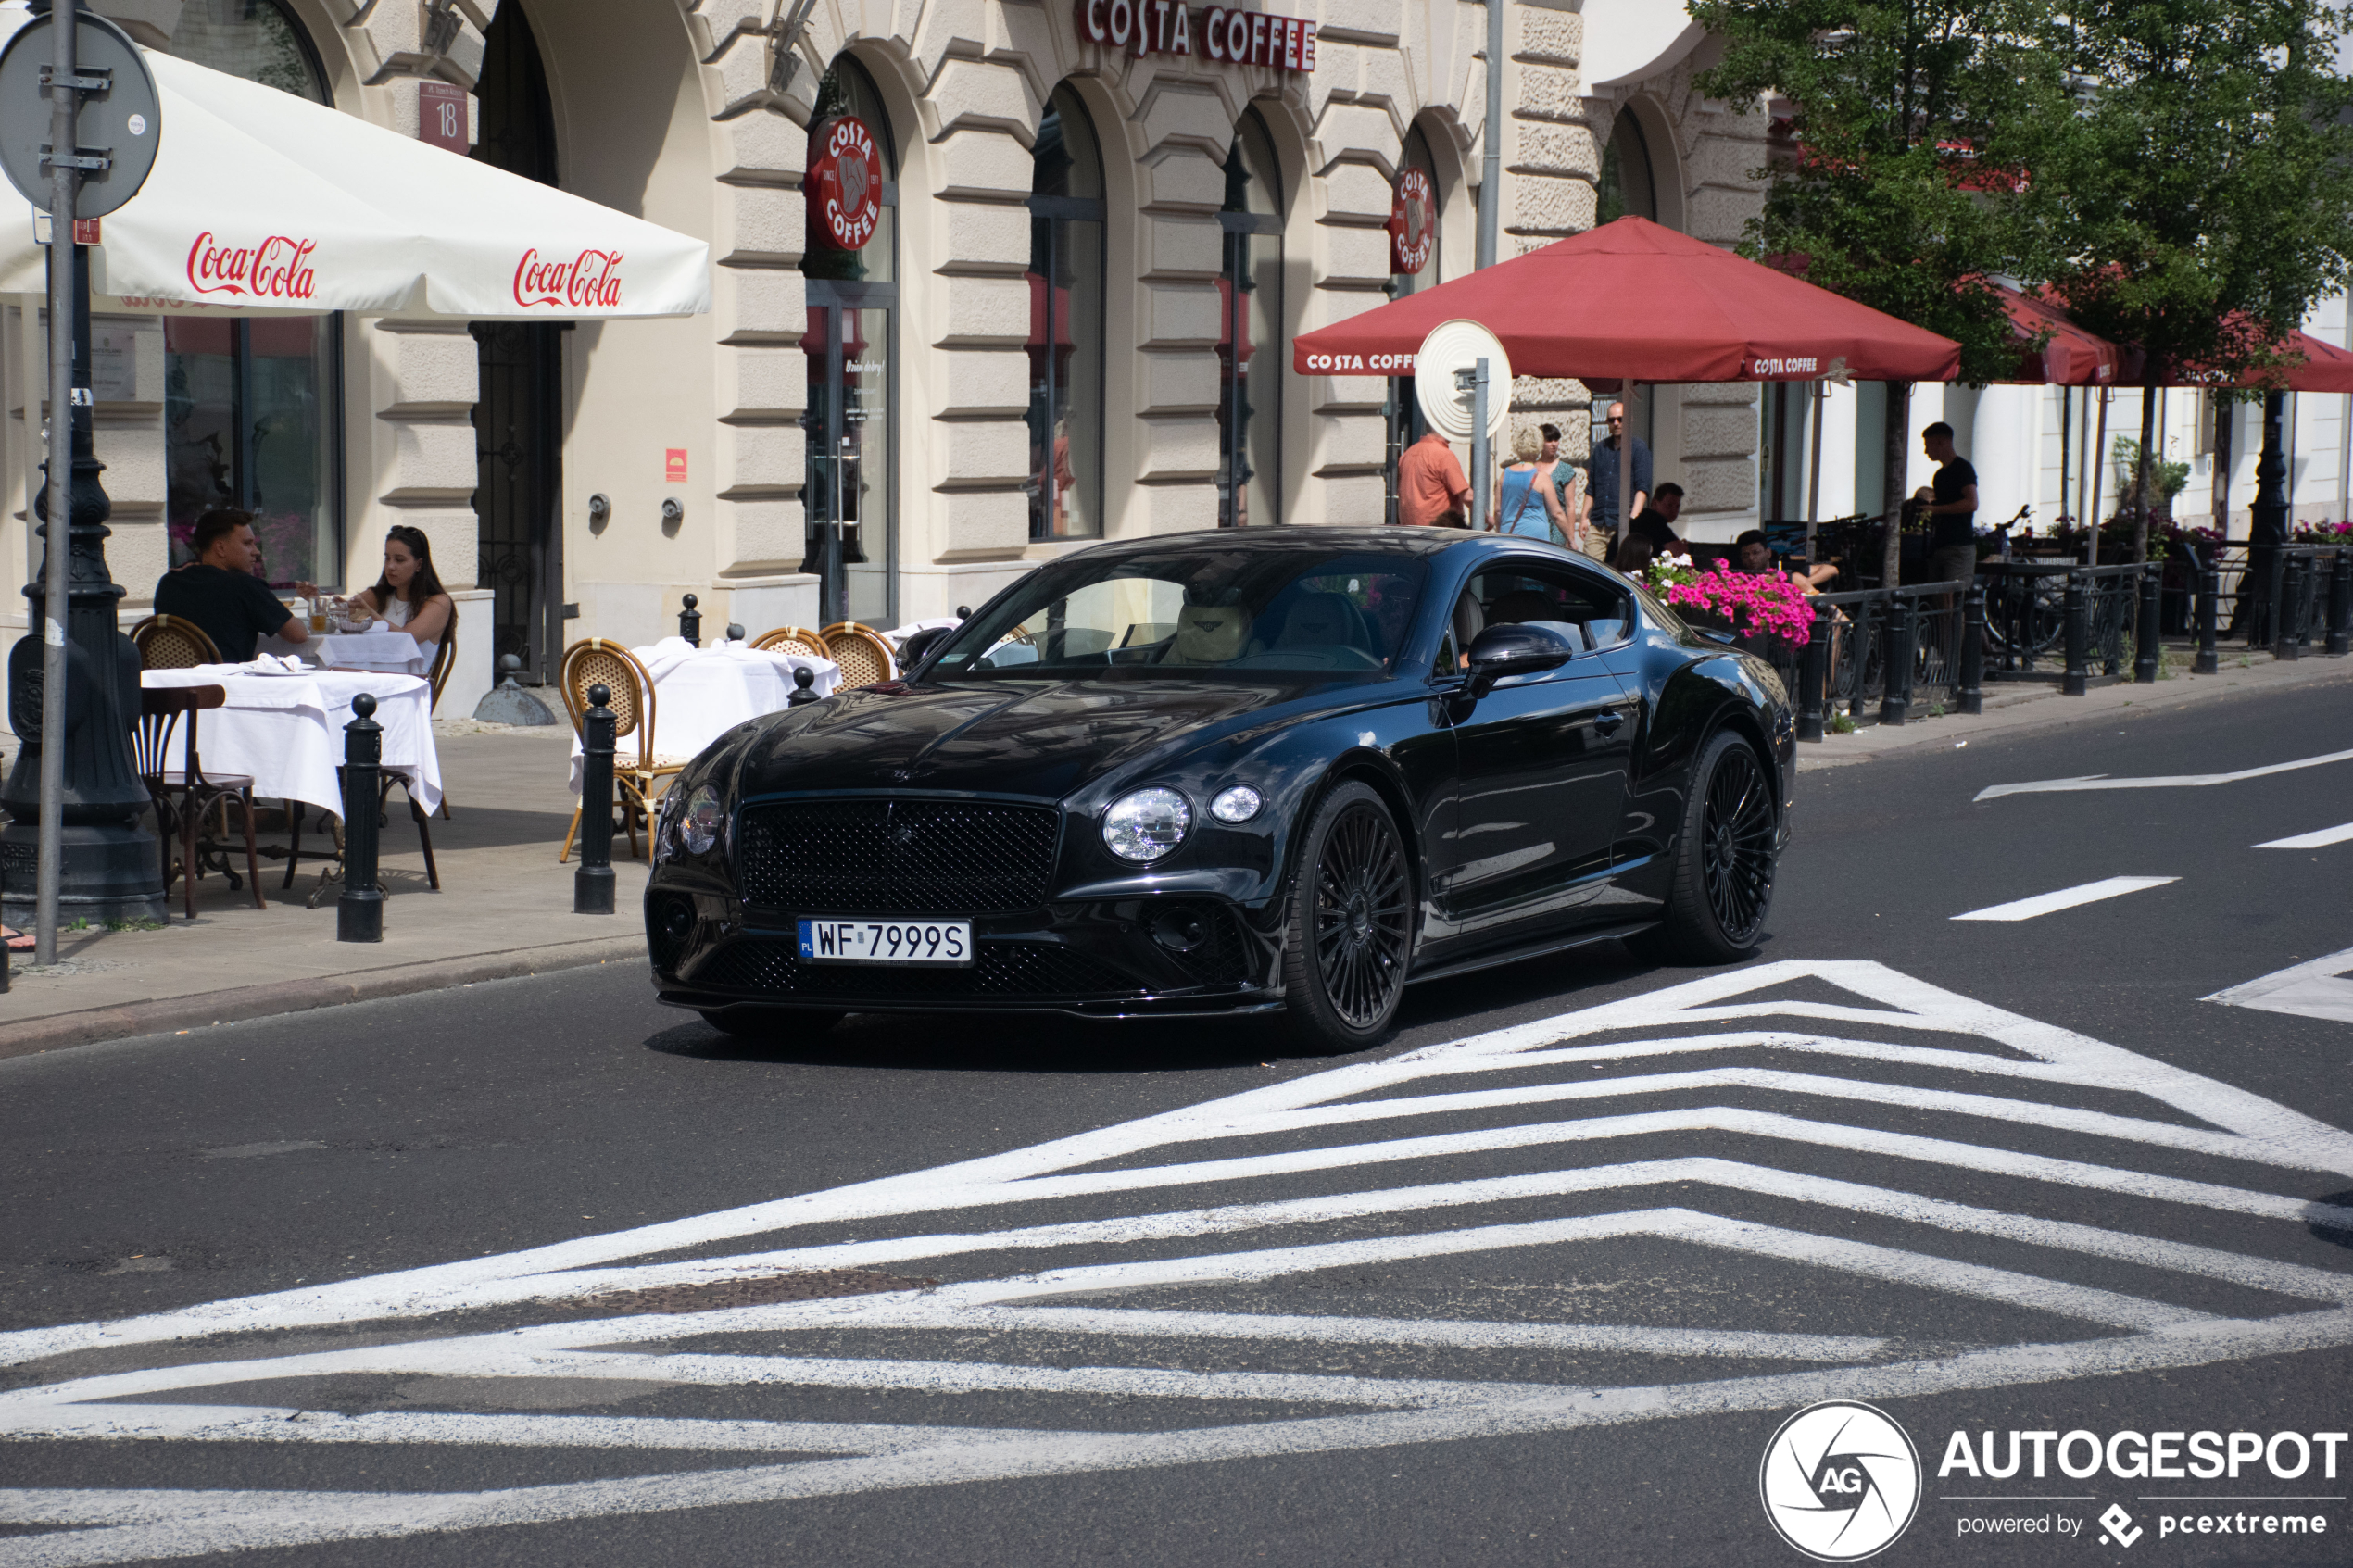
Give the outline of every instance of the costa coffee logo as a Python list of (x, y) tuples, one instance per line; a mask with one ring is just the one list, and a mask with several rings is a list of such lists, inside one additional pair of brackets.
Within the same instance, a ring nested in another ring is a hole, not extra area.
[(1139, 57), (1166, 54), (1196, 56), (1227, 64), (1265, 66), (1294, 72), (1311, 72), (1315, 69), (1316, 22), (1214, 6), (1196, 17), (1181, 0), (1075, 0), (1078, 35), (1090, 42), (1126, 50)]
[(622, 279), (620, 270), (624, 253), (585, 248), (571, 257), (542, 257), (535, 247), (523, 252), (513, 277), (512, 295), (519, 307), (546, 306), (574, 309), (616, 308), (622, 305)]
[(199, 235), (189, 251), (185, 270), (190, 285), (199, 295), (227, 295), (244, 299), (308, 301), (315, 293), (315, 273), (308, 262), (317, 242), (275, 234), (248, 248), (219, 244), (211, 231)]
[(1420, 169), (1407, 169), (1401, 173), (1394, 192), (1389, 229), (1392, 238), (1391, 273), (1405, 275), (1418, 274), (1429, 264), (1437, 242), (1434, 190), (1428, 174)]
[(810, 140), (812, 157), (804, 184), (818, 238), (837, 250), (862, 249), (873, 236), (879, 221), (882, 190), (882, 169), (876, 141), (871, 130), (855, 116), (844, 115), (823, 121)]

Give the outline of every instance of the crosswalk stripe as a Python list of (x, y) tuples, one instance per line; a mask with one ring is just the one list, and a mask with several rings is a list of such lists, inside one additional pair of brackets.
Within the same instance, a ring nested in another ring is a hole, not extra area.
[(2272, 840), (2252, 846), (2256, 848), (2295, 849), (2320, 847), (2353, 840), (2353, 822), (2301, 834)]
[(1970, 911), (1950, 917), (1954, 921), (1992, 922), (2020, 922), (2179, 881), (2177, 877), (2118, 876)]

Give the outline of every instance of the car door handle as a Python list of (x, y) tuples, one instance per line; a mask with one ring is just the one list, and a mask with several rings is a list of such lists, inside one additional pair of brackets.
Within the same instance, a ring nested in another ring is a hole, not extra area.
[(1596, 732), (1604, 737), (1613, 736), (1624, 721), (1624, 714), (1617, 710), (1605, 709), (1595, 715), (1593, 721)]

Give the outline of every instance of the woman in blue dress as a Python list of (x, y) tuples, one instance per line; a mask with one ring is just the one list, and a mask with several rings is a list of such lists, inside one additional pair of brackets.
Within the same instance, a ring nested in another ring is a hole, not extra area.
[(1539, 482), (1541, 477), (1538, 462), (1543, 443), (1537, 430), (1524, 427), (1516, 433), (1514, 443), (1515, 460), (1503, 470), (1496, 500), (1490, 512), (1489, 531), (1549, 539), (1566, 545), (1568, 541), (1567, 523), (1554, 485)]

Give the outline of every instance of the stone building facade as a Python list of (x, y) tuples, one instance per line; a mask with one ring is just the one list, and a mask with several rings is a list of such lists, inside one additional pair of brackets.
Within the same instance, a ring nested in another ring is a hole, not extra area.
[[(461, 94), (469, 155), (703, 239), (711, 245), (714, 309), (709, 317), (519, 327), (328, 317), (308, 337), (197, 331), (153, 318), (104, 318), (120, 370), (99, 388), (99, 445), (116, 512), (109, 558), (136, 614), (199, 503), (283, 506), (285, 574), (299, 556), (318, 582), (367, 586), (388, 524), (423, 528), (444, 579), (461, 593), (460, 671), (442, 711), (465, 712), (508, 651), (537, 677), (577, 635), (650, 642), (694, 593), (708, 626), (907, 622), (976, 604), (1033, 564), (1091, 539), (1229, 525), (1380, 521), (1390, 451), (1405, 433), (1391, 382), (1292, 375), (1288, 339), (1384, 301), (1393, 182), (1409, 156), (1434, 178), (1441, 244), (1422, 283), (1470, 268), (1483, 147), (1486, 9), (1453, 0), (1301, 0), (1315, 33), (1267, 26), (1239, 59), (1203, 40), (1251, 33), (1223, 10), (1190, 9), (1191, 50), (1169, 48), (1171, 6), (1127, 0), (957, 0), (927, 6), (759, 0), (96, 0), (150, 45), (246, 72), (410, 134)], [(1691, 85), (1709, 46), (1675, 5), (1651, 0), (1507, 0), (1502, 252), (1529, 250), (1627, 209), (1728, 245), (1757, 207), (1764, 117), (1706, 101)], [(1685, 483), (1694, 534), (1724, 538), (1757, 516), (1757, 390), (1660, 388), (1637, 403), (1667, 475)], [(0, 611), (21, 626), (25, 494), (38, 462), (38, 302), (6, 307), (6, 496)], [(873, 132), (881, 175), (879, 223), (856, 252), (831, 245), (809, 211), (810, 131), (848, 115)], [(1577, 383), (1521, 382), (1517, 419), (1562, 422), (1581, 455), (1590, 397)], [(848, 542), (837, 596), (812, 520), (838, 517)], [(1573, 320), (1607, 300), (1540, 301)]]

